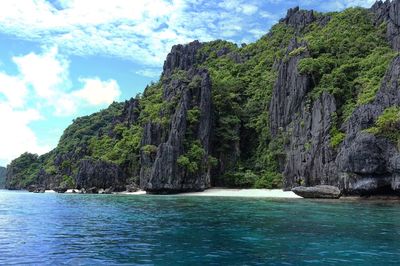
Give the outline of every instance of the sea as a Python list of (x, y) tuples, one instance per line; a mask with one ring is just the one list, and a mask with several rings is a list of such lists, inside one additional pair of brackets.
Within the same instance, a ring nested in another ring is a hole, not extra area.
[(0, 265), (400, 265), (400, 201), (282, 199), (143, 195), (91, 195), (47, 193), (39, 194), (24, 192), (0, 190)]

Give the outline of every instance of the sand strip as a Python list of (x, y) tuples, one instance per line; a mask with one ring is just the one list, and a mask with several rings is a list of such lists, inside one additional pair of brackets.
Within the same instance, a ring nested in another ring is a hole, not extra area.
[(197, 192), (183, 193), (178, 195), (185, 196), (206, 196), (229, 197), (244, 197), (265, 198), (302, 198), (291, 191), (285, 191), (278, 189), (237, 189), (215, 188), (211, 188), (201, 192)]

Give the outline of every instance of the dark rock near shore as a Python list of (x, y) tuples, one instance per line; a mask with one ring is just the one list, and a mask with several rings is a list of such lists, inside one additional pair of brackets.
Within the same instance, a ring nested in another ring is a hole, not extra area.
[(304, 198), (321, 198), (332, 199), (336, 199), (340, 198), (341, 194), (341, 192), (339, 188), (334, 186), (324, 185), (317, 185), (319, 186), (307, 187), (301, 186), (292, 188), (292, 191), (296, 194)]
[(53, 190), (58, 193), (64, 193), (69, 189), (65, 186), (60, 186), (53, 189)]
[(28, 191), (30, 192), (37, 193), (43, 193), (45, 192), (45, 188), (43, 187), (42, 187), (35, 185), (31, 185), (28, 187)]
[(127, 185), (126, 187), (126, 191), (129, 192), (137, 192), (140, 188), (138, 186), (134, 185)]
[(114, 187), (116, 191), (123, 191), (125, 187), (126, 178), (124, 178), (124, 175), (120, 168), (116, 165), (111, 163), (98, 160), (87, 159), (80, 162), (76, 179), (76, 184), (78, 189), (83, 188), (87, 190), (94, 187), (101, 188), (105, 188)]
[(93, 187), (86, 189), (86, 192), (84, 193), (89, 194), (98, 194), (99, 191), (97, 187)]
[(1, 189), (5, 188), (6, 178), (6, 173), (7, 171), (5, 167), (0, 167), (0, 189)]

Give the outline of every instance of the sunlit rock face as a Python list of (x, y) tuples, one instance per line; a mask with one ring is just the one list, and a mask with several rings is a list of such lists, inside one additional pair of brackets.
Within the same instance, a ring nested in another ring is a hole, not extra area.
[[(207, 164), (207, 160), (210, 150), (210, 140), (212, 121), (211, 81), (207, 70), (196, 67), (196, 54), (202, 45), (196, 41), (186, 45), (178, 45), (173, 47), (164, 64), (163, 78), (163, 100), (167, 103), (172, 105), (170, 119), (167, 124), (148, 123), (145, 127), (141, 146), (150, 145), (157, 147), (154, 153), (141, 152), (141, 160), (140, 187), (150, 193), (171, 193), (187, 191), (200, 191), (210, 187), (210, 170)], [(185, 146), (185, 142), (190, 140), (192, 143), (197, 141), (199, 147), (204, 152), (198, 163), (197, 169), (190, 171), (178, 163), (178, 159), (189, 149)], [(188, 113), (197, 109), (198, 117), (197, 121), (190, 121)], [(173, 74), (180, 70), (184, 78), (180, 78)]]
[[(400, 106), (400, 90), (399, 86), (400, 68), (400, 57), (396, 57), (390, 65), (374, 101), (368, 104), (357, 107), (347, 121), (343, 124), (342, 129), (347, 136), (338, 149), (333, 149), (330, 144), (333, 119), (332, 115), (337, 109), (335, 98), (328, 93), (324, 93), (310, 104), (306, 94), (312, 90), (314, 85), (310, 76), (300, 74), (298, 70), (298, 64), (301, 59), (309, 56), (306, 42), (298, 43), (294, 37), (287, 50), (287, 57), (278, 64), (278, 77), (275, 84), (269, 110), (270, 130), (272, 135), (287, 134), (286, 157), (284, 168), (284, 188), (288, 190), (300, 186), (332, 185), (340, 188), (343, 193), (348, 195), (395, 194), (400, 194), (400, 166), (399, 151), (396, 143), (382, 136), (375, 136), (364, 131), (372, 126), (387, 107)], [(387, 39), (395, 50), (399, 50), (400, 30), (400, 1), (394, 1), (378, 2), (370, 9), (375, 17), (375, 24), (387, 23)], [(291, 25), (296, 29), (300, 30), (316, 20), (313, 14), (292, 8), (281, 22)], [(299, 47), (303, 47), (304, 52), (294, 56), (288, 56)]]

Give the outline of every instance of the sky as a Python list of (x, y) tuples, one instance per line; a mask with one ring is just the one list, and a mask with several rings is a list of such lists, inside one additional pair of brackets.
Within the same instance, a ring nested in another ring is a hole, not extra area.
[(24, 152), (43, 154), (54, 148), (66, 127), (77, 117), (90, 114), (105, 108), (114, 101), (124, 101), (142, 92), (146, 85), (160, 77), (164, 60), (172, 45), (180, 43), (187, 43), (193, 40), (208, 41), (218, 39), (225, 39), (239, 44), (253, 42), (266, 33), (280, 18), (284, 17), (288, 8), (299, 6), (304, 9), (312, 9), (323, 12), (330, 11), (339, 11), (352, 6), (370, 7), (375, 0), (225, 0), (219, 1), (197, 0), (22, 0), (0, 1), (0, 165), (4, 166)]

